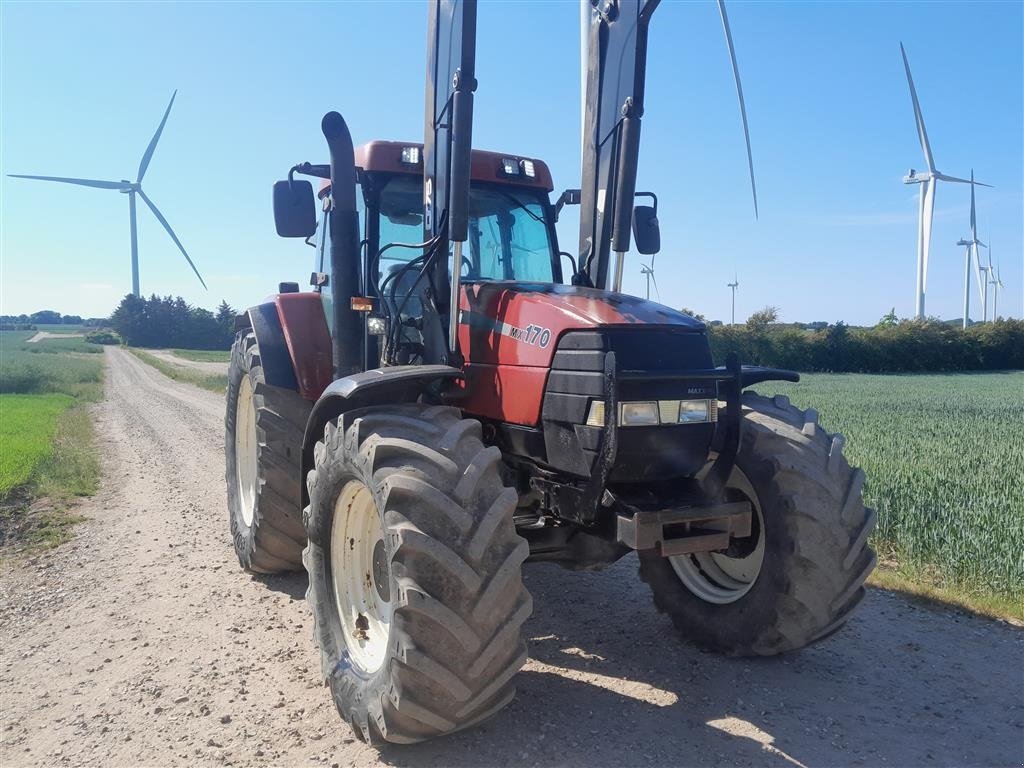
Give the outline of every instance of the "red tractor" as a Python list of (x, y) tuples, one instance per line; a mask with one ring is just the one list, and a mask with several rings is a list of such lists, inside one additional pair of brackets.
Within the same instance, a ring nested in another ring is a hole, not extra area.
[[(658, 251), (657, 206), (634, 206), (647, 35), (656, 0), (610, 0), (594, 7), (591, 26), (582, 186), (551, 203), (552, 179), (543, 160), (472, 149), (476, 6), (469, 1), (430, 3), (425, 144), (372, 142), (354, 150), (346, 124), (336, 111), (322, 119), (330, 165), (300, 164), (273, 188), (278, 234), (304, 238), (316, 251), (311, 293), (292, 284), (241, 316), (231, 362), (226, 416), (227, 486), (231, 531), (242, 568), (260, 574), (306, 569), (324, 677), (341, 714), (359, 737), (372, 743), (420, 741), (473, 725), (508, 704), (527, 652), (521, 630), (533, 607), (520, 575), (524, 561), (553, 561), (574, 569), (599, 569), (636, 550), (642, 578), (685, 639), (730, 654), (771, 655), (797, 649), (833, 633), (859, 604), (875, 558), (867, 542), (875, 517), (861, 502), (862, 476), (842, 456), (843, 438), (820, 429), (815, 413), (742, 390), (769, 379), (798, 380), (794, 373), (712, 361), (706, 325), (682, 313), (619, 292), (631, 228), (641, 253)], [(582, 205), (578, 258), (559, 251), (554, 220), (565, 203)], [(321, 177), (318, 219), (312, 185), (294, 174)]]

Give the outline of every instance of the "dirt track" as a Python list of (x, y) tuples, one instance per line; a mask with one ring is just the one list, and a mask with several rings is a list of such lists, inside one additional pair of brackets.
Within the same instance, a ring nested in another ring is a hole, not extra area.
[(535, 598), (535, 616), (527, 623), (531, 659), (519, 677), (518, 699), (498, 716), (477, 729), (426, 745), (377, 752), (355, 741), (320, 686), (302, 575), (254, 579), (238, 570), (227, 531), (222, 472), (222, 398), (168, 379), (124, 351), (107, 348), (107, 397), (96, 409), (105, 464), (103, 491), (80, 506), (89, 521), (78, 527), (75, 541), (27, 563), (5, 566), (0, 614), (1, 765), (377, 765), (809, 765), (1009, 765), (1024, 762), (1024, 631), (997, 623), (914, 606), (902, 598), (874, 590), (862, 611), (840, 635), (789, 659), (725, 660), (676, 643), (665, 618), (656, 613), (629, 557), (603, 574), (575, 574), (547, 566), (527, 567), (527, 584)]

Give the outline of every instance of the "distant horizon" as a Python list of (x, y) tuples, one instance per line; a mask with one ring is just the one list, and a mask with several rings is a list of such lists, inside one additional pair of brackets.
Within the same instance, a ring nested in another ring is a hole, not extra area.
[[(0, 313), (0, 322), (9, 322), (23, 317), (28, 318), (32, 315), (44, 312), (55, 312), (63, 317), (68, 316), (79, 317), (83, 320), (109, 320), (110, 316), (116, 308), (116, 305), (107, 315), (87, 315), (80, 312), (66, 312), (50, 308), (44, 308), (22, 313)], [(771, 325), (813, 325), (822, 323), (831, 326), (841, 323), (850, 328), (867, 328), (876, 326), (889, 312), (884, 313), (873, 323), (861, 323), (847, 322), (841, 319), (835, 321), (817, 320), (789, 320), (784, 318), (782, 308), (775, 307), (779, 312), (779, 319)], [(934, 316), (926, 316), (926, 320), (948, 324), (962, 321), (962, 315), (954, 317), (946, 318)], [(725, 319), (709, 317), (698, 310), (694, 310), (700, 315), (704, 317), (707, 324), (718, 323), (730, 325)], [(215, 314), (220, 301), (215, 306), (209, 307), (187, 302), (193, 307), (203, 309)], [(971, 326), (994, 321), (991, 317), (986, 321), (972, 319)], [(897, 312), (897, 320), (901, 322), (916, 319), (911, 316), (903, 317)], [(234, 306), (227, 302), (233, 311), (242, 312), (250, 308)], [(176, 300), (184, 297), (169, 294), (165, 295), (157, 295), (158, 299), (169, 297)], [(750, 314), (741, 319), (737, 319), (736, 325), (745, 325)], [(1002, 315), (997, 319), (1004, 320), (1017, 320), (1017, 318)], [(751, 315), (767, 307), (760, 307), (750, 312)], [(143, 300), (151, 298), (154, 294), (140, 296)], [(670, 307), (682, 311), (688, 307)], [(130, 295), (128, 292), (122, 299)]]

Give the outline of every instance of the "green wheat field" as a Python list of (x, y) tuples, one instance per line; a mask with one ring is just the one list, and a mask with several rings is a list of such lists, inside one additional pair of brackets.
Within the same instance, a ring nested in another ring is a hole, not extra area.
[(894, 561), (899, 567), (936, 584), (979, 594), (991, 593), (1012, 599), (1024, 599), (1024, 372), (916, 375), (808, 374), (798, 384), (760, 385), (761, 394), (783, 393), (800, 407), (817, 409), (824, 428), (845, 434), (847, 458), (866, 472), (865, 501), (879, 511), (874, 543), (882, 560)]

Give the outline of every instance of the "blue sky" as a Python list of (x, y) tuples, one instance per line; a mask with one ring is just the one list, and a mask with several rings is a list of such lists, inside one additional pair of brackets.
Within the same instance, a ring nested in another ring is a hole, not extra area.
[[(913, 313), (917, 209), (916, 189), (900, 182), (909, 167), (924, 167), (897, 43), (907, 47), (938, 168), (953, 175), (975, 174), (996, 188), (978, 191), (980, 237), (992, 241), (1005, 286), (999, 313), (1021, 317), (1024, 293), (1022, 3), (729, 3), (730, 15), (747, 101), (759, 188), (760, 221), (753, 219), (736, 98), (716, 7), (712, 1), (664, 2), (654, 18), (638, 187), (659, 193), (663, 250), (656, 263), (661, 301), (728, 319), (730, 279), (738, 272), (737, 317), (772, 303), (786, 320), (872, 323), (894, 306), (901, 317)], [(0, 172), (116, 179), (131, 178), (174, 88), (180, 92), (143, 186), (177, 231), (211, 288), (204, 292), (149, 211), (139, 211), (142, 291), (178, 295), (209, 308), (223, 299), (238, 307), (258, 302), (282, 280), (308, 281), (313, 249), (273, 234), (270, 187), (295, 162), (327, 158), (318, 122), (333, 108), (345, 114), (357, 143), (372, 139), (419, 139), (422, 134), (426, 10), (420, 2), (328, 3), (5, 3), (0, 5)], [(480, 9), (475, 140), (480, 147), (547, 158), (558, 189), (579, 185), (578, 4), (567, 2), (483, 2)], [(0, 187), (0, 312), (17, 314), (45, 307), (87, 315), (105, 315), (130, 288), (127, 199), (115, 192), (4, 178)], [(967, 186), (945, 185), (938, 190), (928, 293), (928, 314), (960, 316), (964, 256), (954, 242), (969, 232)], [(624, 288), (642, 295), (641, 257), (630, 254)], [(561, 247), (576, 251), (575, 216), (564, 216), (560, 228)]]

